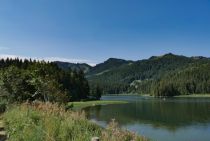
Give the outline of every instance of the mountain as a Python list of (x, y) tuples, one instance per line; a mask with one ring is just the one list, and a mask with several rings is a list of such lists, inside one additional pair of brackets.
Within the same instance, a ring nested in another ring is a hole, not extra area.
[(80, 63), (82, 64), (78, 63), (77, 64), (73, 63), (65, 62), (55, 61), (57, 62), (53, 62), (55, 63), (61, 68), (65, 70), (69, 69), (76, 70), (83, 70), (86, 74), (92, 67), (91, 66), (85, 63)]
[(111, 58), (109, 59), (103, 63), (99, 64), (92, 68), (87, 72), (87, 76), (95, 75), (97, 76), (102, 74), (113, 70), (121, 66), (129, 64), (133, 62), (134, 61), (128, 61), (121, 59)]
[(187, 68), (193, 68), (193, 65), (200, 65), (210, 63), (210, 59), (201, 56), (197, 57), (187, 57), (174, 54), (170, 53), (160, 56), (154, 56), (148, 59), (136, 61), (128, 61), (120, 59), (111, 58), (103, 63), (97, 65), (89, 70), (86, 74), (89, 81), (90, 85), (99, 85), (103, 89), (104, 93), (121, 93), (131, 91), (136, 91), (132, 86), (139, 87), (143, 88), (137, 91), (145, 92), (149, 93), (151, 85), (156, 81), (160, 79), (167, 74), (174, 72), (179, 72)]
[(92, 67), (87, 64), (77, 64), (62, 62), (55, 62), (60, 68), (67, 69), (72, 68), (70, 69), (78, 70), (82, 69), (85, 73), (87, 80), (88, 78), (90, 89), (98, 86), (102, 89), (104, 94), (121, 93), (148, 93), (159, 96), (164, 95), (172, 95), (198, 93), (210, 93), (210, 75), (210, 59), (205, 57), (199, 56), (188, 57), (169, 53), (161, 56), (153, 56), (148, 59), (133, 61), (114, 58), (111, 58), (104, 62)]

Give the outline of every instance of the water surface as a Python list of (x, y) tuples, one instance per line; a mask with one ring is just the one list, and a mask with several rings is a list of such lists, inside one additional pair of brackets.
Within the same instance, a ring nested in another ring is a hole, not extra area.
[(111, 120), (111, 119), (115, 119), (119, 123), (121, 127), (145, 136), (150, 138), (156, 141), (210, 141), (210, 98), (173, 98), (164, 100), (160, 99), (151, 98), (138, 96), (105, 96), (101, 98), (104, 100), (125, 100), (130, 102), (128, 104), (108, 105), (98, 106), (85, 108), (89, 118), (93, 121), (100, 125), (105, 127)]

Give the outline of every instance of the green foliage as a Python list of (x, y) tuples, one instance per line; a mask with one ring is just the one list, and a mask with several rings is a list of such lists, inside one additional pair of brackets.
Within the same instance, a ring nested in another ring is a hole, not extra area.
[(180, 95), (180, 93), (175, 87), (173, 84), (166, 82), (167, 83), (162, 82), (164, 83), (160, 83), (160, 84), (156, 86), (157, 87), (153, 89), (153, 94), (158, 97), (166, 97)]
[(0, 76), (1, 84), (0, 86), (1, 90), (2, 93), (8, 96), (8, 99), (11, 101), (18, 101), (25, 100), (30, 98), (30, 92), (33, 91), (32, 85), (29, 85), (31, 84), (27, 82), (30, 78), (29, 74), (28, 73), (24, 73), (24, 70), (19, 69), (16, 67), (12, 66), (2, 71), (2, 72)]
[(87, 80), (85, 79), (83, 71), (61, 70), (56, 64), (52, 63), (31, 61), (32, 60), (24, 60), (24, 61), (17, 59), (14, 60), (8, 59), (4, 60), (0, 60), (0, 67), (1, 65), (0, 74), (0, 86), (1, 94), (7, 97), (10, 102), (14, 102), (18, 101), (18, 102), (39, 100), (43, 101), (58, 102), (65, 102), (79, 100), (83, 99), (87, 99), (89, 95), (89, 85)]

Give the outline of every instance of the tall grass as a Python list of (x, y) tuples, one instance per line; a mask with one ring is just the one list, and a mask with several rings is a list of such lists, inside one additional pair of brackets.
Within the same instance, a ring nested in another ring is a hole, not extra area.
[(85, 118), (85, 114), (82, 112), (65, 111), (65, 108), (56, 104), (47, 103), (43, 103), (29, 104), (26, 103), (21, 105), (12, 107), (4, 114), (4, 118), (9, 141), (90, 141), (91, 137), (98, 136), (103, 141), (129, 141), (133, 140), (140, 141), (146, 141), (147, 139), (137, 136), (133, 133), (127, 131), (123, 131), (119, 128), (115, 122), (112, 122), (107, 129), (103, 129), (95, 124), (90, 122)]

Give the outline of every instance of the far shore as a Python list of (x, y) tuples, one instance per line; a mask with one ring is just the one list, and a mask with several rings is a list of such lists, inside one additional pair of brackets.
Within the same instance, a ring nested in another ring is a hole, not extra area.
[(210, 94), (193, 94), (191, 95), (183, 95), (175, 96), (173, 97), (180, 98), (210, 98)]
[(149, 94), (145, 94), (131, 93), (126, 93), (128, 94), (124, 93), (122, 94), (107, 94), (102, 96), (142, 96), (153, 97), (153, 96)]
[[(104, 105), (121, 104), (125, 104), (129, 102), (127, 101), (123, 101), (107, 100), (95, 100), (97, 101), (92, 101), (76, 102), (69, 102), (68, 104), (69, 108), (72, 104), (72, 108), (78, 110), (88, 107), (90, 107), (100, 105)], [(189, 95), (182, 95), (171, 97), (174, 98), (210, 98), (210, 94), (193, 94)], [(106, 96), (136, 96), (149, 97), (153, 98), (155, 97), (148, 94), (109, 94), (107, 95), (103, 95)]]
[[(210, 94), (192, 94), (190, 95), (182, 95), (174, 96), (174, 98), (206, 98), (204, 97), (209, 98), (210, 98)], [(136, 94), (108, 94), (103, 96), (136, 96), (151, 97), (155, 97), (149, 94), (140, 94), (134, 93)]]

